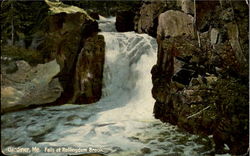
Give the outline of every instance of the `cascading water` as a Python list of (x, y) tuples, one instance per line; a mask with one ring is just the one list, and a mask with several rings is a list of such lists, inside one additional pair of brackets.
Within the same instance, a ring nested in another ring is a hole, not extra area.
[[(8, 152), (13, 147), (34, 147), (39, 148), (41, 153), (29, 152), (30, 155), (62, 155), (95, 152), (103, 152), (109, 155), (142, 155), (143, 153), (149, 155), (166, 154), (197, 155), (201, 155), (210, 151), (211, 147), (207, 145), (209, 142), (196, 136), (182, 132), (175, 127), (161, 122), (153, 118), (152, 114), (154, 102), (151, 93), (152, 84), (150, 71), (152, 67), (156, 62), (157, 43), (155, 39), (145, 34), (137, 34), (133, 32), (119, 33), (114, 31), (114, 19), (109, 19), (101, 18), (100, 22), (102, 31), (101, 34), (105, 37), (106, 47), (105, 55), (103, 96), (99, 102), (89, 105), (72, 105), (68, 104), (60, 106), (46, 107), (6, 114), (1, 117), (2, 125), (1, 141), (5, 152)], [(61, 151), (56, 151), (57, 148), (61, 148)], [(61, 147), (65, 148), (64, 153)]]

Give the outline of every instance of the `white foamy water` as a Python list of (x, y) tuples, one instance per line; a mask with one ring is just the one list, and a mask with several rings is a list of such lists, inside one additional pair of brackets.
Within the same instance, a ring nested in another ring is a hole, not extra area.
[[(151, 92), (152, 86), (150, 70), (156, 62), (157, 45), (155, 39), (145, 34), (137, 34), (133, 32), (120, 33), (116, 32), (101, 32), (100, 34), (104, 36), (106, 44), (103, 87), (103, 96), (99, 102), (89, 105), (72, 105), (68, 104), (60, 106), (46, 107), (6, 114), (1, 117), (2, 126), (1, 141), (6, 153), (10, 147), (38, 147), (42, 152), (46, 151), (48, 153), (31, 153), (28, 155), (51, 155), (45, 148), (51, 148), (54, 155), (80, 154), (76, 152), (65, 153), (53, 151), (57, 147), (63, 148), (82, 149), (81, 153), (98, 152), (102, 152), (108, 155), (124, 155), (129, 156), (138, 155), (143, 155), (141, 149), (149, 147), (150, 151), (147, 155), (169, 154), (192, 155), (204, 155), (212, 149), (206, 146), (209, 140), (180, 131), (174, 126), (162, 123), (153, 117), (153, 106), (155, 101), (152, 97)], [(102, 18), (101, 20), (103, 31), (107, 30), (105, 23), (106, 19)], [(114, 25), (114, 20), (110, 19), (107, 25)], [(91, 147), (89, 151), (86, 150)]]
[(116, 18), (114, 17), (106, 18), (102, 16), (99, 16), (100, 20), (98, 22), (99, 29), (100, 29), (104, 32), (116, 32), (115, 24), (114, 24), (116, 20)]

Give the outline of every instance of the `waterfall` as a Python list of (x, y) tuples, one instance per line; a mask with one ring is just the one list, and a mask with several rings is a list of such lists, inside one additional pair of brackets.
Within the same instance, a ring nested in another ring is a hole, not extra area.
[[(196, 140), (200, 137), (179, 131), (177, 127), (163, 123), (153, 118), (153, 110), (154, 100), (151, 94), (152, 84), (150, 71), (152, 67), (156, 62), (157, 43), (155, 39), (145, 34), (139, 34), (132, 32), (119, 33), (115, 31), (114, 18), (109, 19), (101, 18), (99, 24), (102, 31), (100, 34), (104, 36), (106, 45), (105, 50), (105, 60), (103, 80), (103, 94), (101, 99), (96, 103), (89, 105), (77, 105), (67, 104), (59, 106), (47, 107), (42, 107), (34, 109), (4, 114), (1, 118), (2, 124), (2, 135), (1, 140), (5, 154), (13, 147), (17, 147), (30, 148), (35, 147), (40, 149), (41, 155), (51, 154), (49, 148), (54, 155), (66, 155), (62, 152), (56, 152), (56, 148), (65, 148), (64, 152), (68, 154), (91, 153), (101, 152), (112, 156), (119, 155), (124, 155), (128, 156), (135, 155), (139, 155), (146, 151), (147, 155), (168, 154), (197, 155), (206, 154), (212, 148), (204, 146), (207, 143), (197, 143)], [(40, 155), (35, 153), (29, 155)]]
[(151, 94), (152, 84), (150, 71), (152, 67), (156, 62), (156, 50), (157, 45), (155, 39), (147, 35), (140, 35), (133, 32), (121, 33), (116, 33), (105, 32), (101, 33), (105, 38), (106, 46), (105, 54), (104, 77), (104, 81), (103, 96), (101, 100), (109, 100), (111, 103), (117, 106), (119, 105), (126, 104), (124, 107), (120, 108), (120, 112), (116, 111), (122, 118), (126, 116), (133, 118), (139, 117), (143, 119), (152, 117), (153, 108), (154, 100)]
[(107, 18), (100, 16), (99, 15), (100, 19), (98, 22), (99, 30), (100, 28), (102, 32), (115, 32), (117, 31), (115, 27), (115, 22), (116, 18), (114, 17)]

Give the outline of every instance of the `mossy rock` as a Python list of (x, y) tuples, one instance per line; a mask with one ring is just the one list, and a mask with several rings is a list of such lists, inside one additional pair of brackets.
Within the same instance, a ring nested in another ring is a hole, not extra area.
[(49, 0), (45, 0), (46, 3), (48, 4), (50, 8), (49, 7), (50, 13), (51, 15), (63, 13), (70, 14), (78, 13), (82, 13), (86, 18), (91, 20), (94, 21), (94, 19), (88, 15), (86, 11), (84, 9), (74, 6), (68, 5), (58, 1), (57, 2), (53, 2)]

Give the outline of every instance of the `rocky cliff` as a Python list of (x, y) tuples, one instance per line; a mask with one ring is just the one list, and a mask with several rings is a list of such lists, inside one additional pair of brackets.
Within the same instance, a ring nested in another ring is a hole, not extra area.
[[(50, 16), (47, 19), (49, 26), (46, 32), (45, 40), (44, 45), (43, 52), (49, 52), (48, 60), (56, 58), (60, 66), (61, 70), (58, 77), (64, 89), (62, 96), (56, 102), (62, 104), (67, 102), (74, 103), (80, 98), (84, 101), (89, 103), (98, 100), (98, 98), (94, 100), (87, 100), (82, 98), (93, 98), (91, 97), (87, 97), (91, 95), (89, 94), (85, 95), (83, 89), (81, 86), (85, 86), (84, 90), (88, 90), (92, 88), (93, 83), (97, 83), (101, 85), (102, 75), (102, 71), (104, 59), (104, 37), (97, 35), (98, 29), (98, 25), (96, 21), (89, 17), (85, 13), (77, 12), (64, 13), (63, 11)], [(92, 93), (90, 94), (100, 98), (101, 94), (101, 86), (99, 86), (96, 93)], [(88, 74), (91, 74), (99, 72), (98, 75), (94, 75), (94, 80), (89, 81)], [(87, 61), (91, 67), (84, 66)], [(83, 55), (88, 56), (83, 58)], [(97, 60), (103, 60), (101, 61), (95, 61)], [(88, 83), (87, 85), (84, 83)]]
[[(137, 13), (136, 22), (136, 30), (140, 33), (147, 33), (157, 38), (158, 46), (158, 53), (157, 64), (151, 69), (153, 85), (152, 94), (156, 101), (154, 109), (155, 117), (165, 122), (169, 122), (178, 126), (192, 133), (199, 134), (205, 136), (212, 135), (216, 146), (214, 151), (217, 153), (243, 154), (247, 152), (249, 139), (248, 132), (249, 131), (248, 124), (249, 119), (248, 110), (248, 59), (249, 55), (248, 34), (248, 4), (244, 1), (195, 1), (197, 2), (179, 0), (171, 3), (173, 7), (167, 7), (167, 3), (163, 1), (152, 2), (146, 1)], [(229, 152), (224, 150), (225, 143), (230, 148)]]
[[(45, 83), (39, 83), (39, 88), (36, 87), (32, 90), (38, 90), (38, 93), (33, 95), (37, 97), (42, 96), (46, 89), (50, 90), (50, 83), (57, 84), (60, 88), (60, 92), (54, 96), (52, 95), (53, 89), (46, 94), (54, 97), (49, 100), (32, 100), (34, 97), (27, 96), (25, 107), (22, 101), (18, 100), (14, 103), (19, 109), (36, 104), (55, 104), (76, 103), (80, 104), (85, 103), (92, 103), (99, 100), (101, 96), (102, 81), (102, 77), (104, 61), (104, 51), (105, 46), (104, 37), (98, 34), (98, 23), (93, 19), (82, 9), (72, 6), (66, 5), (60, 2), (45, 1), (50, 7), (50, 12), (44, 21), (39, 32), (40, 38), (41, 40), (37, 49), (37, 51), (41, 54), (44, 64), (36, 67), (31, 67), (25, 62), (24, 62), (28, 67), (37, 71), (43, 71), (43, 66), (49, 68), (48, 73), (44, 72), (39, 74), (31, 71), (21, 71), (19, 70), (25, 67), (16, 65), (21, 63), (13, 61), (7, 63), (5, 68), (1, 70), (1, 74), (6, 77), (6, 79), (1, 79), (2, 84), (6, 84), (3, 89), (1, 86), (1, 91), (3, 91), (3, 99), (7, 99), (7, 101), (2, 103), (2, 108), (8, 107), (8, 97), (6, 87), (13, 87), (14, 82), (8, 83), (9, 82), (7, 78), (16, 74), (17, 81), (25, 75), (32, 75), (32, 73)], [(17, 93), (19, 92), (24, 94), (28, 88), (22, 90), (24, 84), (20, 81), (20, 83), (18, 82), (19, 89), (14, 87)], [(9, 66), (13, 64), (18, 69), (8, 72), (8, 69), (13, 69)], [(33, 86), (33, 78), (28, 78), (24, 81), (31, 81)], [(19, 95), (14, 93), (10, 95), (19, 98)], [(49, 66), (54, 59), (54, 65), (47, 67), (46, 62)], [(9, 111), (13, 109), (6, 109), (3, 111)], [(53, 70), (50, 74), (49, 70)], [(39, 90), (43, 89), (40, 93)], [(44, 77), (50, 77), (48, 78), (42, 78)], [(22, 86), (20, 90), (20, 85)]]

